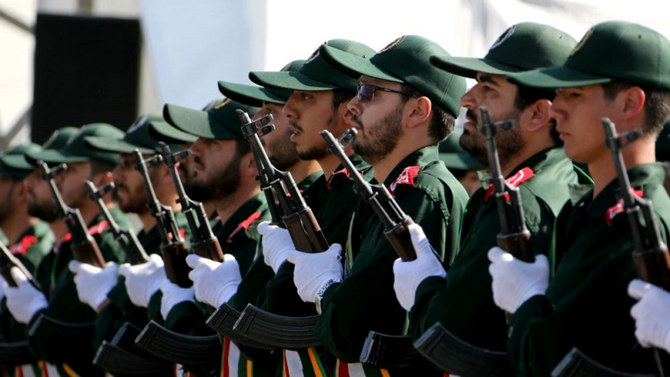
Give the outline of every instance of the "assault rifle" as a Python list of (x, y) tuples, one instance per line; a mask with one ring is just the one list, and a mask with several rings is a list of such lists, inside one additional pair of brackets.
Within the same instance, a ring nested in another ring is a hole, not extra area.
[(121, 229), (111, 215), (102, 198), (107, 193), (115, 187), (115, 183), (109, 183), (97, 189), (92, 181), (86, 180), (85, 183), (89, 192), (89, 198), (96, 203), (101, 212), (107, 221), (114, 237), (125, 253), (128, 262), (134, 265), (147, 262), (149, 259), (143, 247), (133, 232), (126, 229)]
[(501, 231), (497, 236), (498, 245), (516, 258), (526, 262), (532, 263), (535, 258), (530, 242), (530, 233), (526, 226), (522, 204), (518, 188), (506, 182), (503, 176), (495, 141), (496, 135), (509, 130), (516, 126), (516, 122), (512, 120), (506, 120), (492, 123), (489, 112), (484, 107), (480, 107), (481, 121), (481, 132), (486, 136), (489, 159), (489, 167), (491, 174), (490, 182), (493, 186), (493, 193), (496, 203), (501, 227)]
[(71, 236), (70, 248), (75, 259), (81, 262), (90, 264), (104, 269), (105, 262), (97, 243), (90, 233), (80, 213), (79, 209), (74, 209), (66, 205), (54, 180), (56, 175), (67, 169), (67, 164), (61, 164), (50, 169), (46, 163), (42, 161), (40, 165), (43, 179), (47, 180), (57, 205), (57, 210), (60, 216), (65, 223)]
[(344, 150), (354, 139), (357, 133), (356, 128), (350, 128), (337, 139), (329, 131), (325, 130), (319, 132), (327, 143), (329, 152), (335, 155), (346, 169), (355, 183), (356, 190), (373, 209), (384, 225), (384, 233), (396, 252), (403, 261), (410, 261), (416, 259), (416, 253), (412, 245), (410, 236), (407, 227), (413, 223), (410, 217), (405, 214), (383, 184), (372, 185), (364, 180), (360, 175)]
[[(495, 138), (499, 134), (513, 128), (516, 123), (512, 120), (508, 120), (492, 123), (488, 110), (480, 106), (481, 122), (480, 130), (486, 137), (489, 161), (490, 179), (493, 189), (492, 195), (496, 202), (501, 231), (497, 236), (497, 244), (518, 259), (528, 262), (533, 262), (535, 258), (530, 242), (530, 233), (526, 227), (521, 199), (518, 189), (505, 181), (500, 164)], [(414, 344), (423, 356), (449, 373), (466, 376), (512, 376), (513, 374), (507, 354), (503, 352), (494, 351), (477, 347), (458, 338), (439, 323), (432, 325)], [(509, 321), (509, 313), (505, 313), (505, 314)]]
[[(327, 130), (320, 131), (321, 135), (327, 143), (329, 152), (337, 157), (348, 172), (350, 177), (354, 180), (355, 189), (373, 209), (384, 225), (384, 234), (399, 256), (404, 261), (416, 260), (416, 256), (407, 227), (413, 223), (410, 217), (405, 214), (383, 184), (372, 185), (364, 180), (346, 154), (344, 150), (354, 139), (357, 133), (356, 129), (350, 128), (337, 139)], [(423, 362), (420, 356), (412, 345), (411, 337), (383, 334), (371, 331), (368, 335), (360, 356), (362, 362), (382, 368), (403, 368)]]
[(36, 288), (40, 290), (39, 284), (35, 281), (32, 275), (22, 262), (11, 252), (3, 242), (0, 242), (0, 274), (4, 278), (8, 285), (14, 287), (18, 287), (10, 272), (11, 267), (16, 267), (26, 276), (28, 281)]
[[(250, 146), (258, 168), (260, 185), (269, 204), (273, 224), (286, 228), (297, 250), (308, 252), (321, 252), (327, 250), (329, 245), (316, 219), (304, 199), (290, 172), (280, 171), (273, 166), (263, 147), (259, 134), (265, 135), (274, 130), (273, 118), (271, 114), (252, 121), (246, 112), (238, 109), (237, 113), (240, 120), (243, 134)], [(298, 349), (320, 344), (313, 333), (318, 316), (297, 317), (283, 316), (267, 312), (249, 303), (244, 311), (237, 316), (237, 311), (230, 307), (220, 308), (212, 317), (210, 322), (217, 325), (217, 332), (225, 334), (235, 342), (251, 346), (261, 344), (261, 348), (273, 348)], [(233, 324), (232, 330), (221, 326)], [(216, 318), (217, 314), (226, 318)], [(279, 207), (273, 205), (277, 200)]]
[(160, 142), (162, 160), (166, 164), (170, 171), (172, 179), (176, 188), (178, 196), (177, 202), (181, 205), (181, 212), (185, 215), (191, 230), (191, 249), (194, 254), (219, 262), (223, 262), (223, 253), (218, 240), (214, 235), (210, 227), (207, 215), (201, 202), (194, 201), (187, 196), (180, 177), (177, 170), (177, 165), (178, 161), (187, 157), (192, 152), (189, 150), (184, 150), (173, 153), (168, 145)]
[[(621, 153), (621, 149), (642, 136), (641, 130), (635, 130), (617, 134), (614, 124), (607, 118), (601, 119), (605, 135), (605, 145), (611, 152), (618, 179), (623, 205), (623, 209), (628, 218), (635, 247), (632, 253), (634, 264), (639, 277), (666, 290), (670, 290), (670, 255), (666, 246), (661, 237), (654, 213), (651, 201), (637, 196), (633, 191)], [(623, 377), (640, 375), (620, 372), (592, 360), (578, 349), (574, 347), (563, 359), (552, 372), (552, 376), (558, 377), (579, 376), (600, 376)], [(659, 371), (663, 370), (658, 349), (653, 349)]]
[(161, 238), (160, 251), (163, 258), (167, 277), (172, 282), (183, 288), (192, 286), (192, 282), (188, 277), (189, 268), (185, 260), (187, 253), (186, 245), (179, 231), (172, 208), (161, 204), (157, 198), (148, 173), (147, 166), (160, 163), (161, 156), (157, 155), (146, 160), (144, 160), (140, 151), (135, 149), (134, 154), (136, 161), (136, 168), (141, 174), (144, 180), (145, 186), (149, 199), (149, 206), (153, 215), (157, 220), (157, 224)]

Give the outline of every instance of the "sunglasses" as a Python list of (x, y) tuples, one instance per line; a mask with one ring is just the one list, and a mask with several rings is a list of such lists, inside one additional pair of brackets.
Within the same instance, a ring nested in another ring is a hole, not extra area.
[(366, 102), (374, 100), (374, 95), (376, 91), (381, 91), (395, 93), (400, 94), (404, 96), (416, 98), (418, 96), (414, 94), (402, 91), (374, 85), (368, 84), (359, 84), (357, 87), (357, 98), (359, 102)]

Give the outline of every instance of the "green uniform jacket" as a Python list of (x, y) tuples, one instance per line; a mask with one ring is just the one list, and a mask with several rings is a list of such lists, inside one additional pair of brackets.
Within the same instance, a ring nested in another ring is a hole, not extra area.
[[(491, 278), (488, 269), (490, 263), (487, 257), (488, 250), (497, 245), (496, 238), (501, 228), (495, 198), (487, 198), (487, 189), (481, 188), (473, 194), (467, 205), (462, 232), (460, 250), (445, 278), (433, 277), (424, 280), (417, 289), (415, 304), (410, 313), (410, 326), (413, 337), (417, 339), (425, 331), (438, 321), (457, 337), (478, 347), (490, 350), (504, 351), (507, 338), (507, 326), (503, 312), (494, 304), (491, 289)], [(565, 157), (562, 148), (554, 148), (538, 153), (515, 168), (508, 177), (512, 177), (524, 168), (532, 168), (534, 175), (518, 187), (523, 207), (526, 225), (531, 234), (532, 248), (537, 253), (549, 254), (555, 217), (569, 197), (569, 184), (576, 184), (578, 179), (570, 160)]]
[[(404, 334), (407, 314), (397, 301), (394, 293), (392, 264), (398, 256), (383, 234), (383, 224), (366, 203), (362, 203), (352, 221), (350, 241), (345, 254), (345, 278), (342, 283), (334, 284), (327, 289), (321, 302), (322, 314), (316, 328), (316, 334), (327, 349), (342, 361), (350, 363), (359, 361), (359, 357), (365, 338), (371, 330), (387, 334)], [(418, 150), (409, 155), (394, 168), (384, 183), (394, 195), (398, 204), (414, 221), (422, 226), (431, 243), (448, 262), (458, 250), (459, 233), (467, 194), (461, 185), (439, 160), (437, 146), (430, 146)]]
[[(534, 296), (521, 305), (512, 317), (508, 350), (513, 365), (520, 376), (548, 376), (557, 363), (575, 346), (588, 356), (601, 363), (620, 371), (653, 372), (654, 364), (650, 349), (643, 349), (637, 345), (634, 335), (634, 322), (630, 315), (630, 309), (634, 301), (627, 294), (627, 285), (636, 275), (631, 255), (634, 246), (627, 216), (622, 213), (614, 218), (610, 226), (606, 220), (607, 211), (615, 205), (620, 198), (618, 181), (614, 179), (593, 199), (591, 190), (575, 202), (568, 202), (558, 216), (555, 231), (555, 254), (557, 268), (545, 295)], [(651, 199), (662, 237), (667, 242), (670, 220), (670, 200), (663, 186), (664, 170), (660, 164), (644, 164), (632, 168), (628, 172), (632, 187), (643, 190), (645, 198)]]
[[(87, 305), (79, 301), (73, 274), (68, 267), (69, 262), (73, 259), (69, 241), (65, 241), (54, 247), (54, 252), (48, 254), (39, 265), (36, 274), (38, 280), (42, 285), (42, 291), (48, 296), (48, 307), (32, 316), (28, 329), (32, 326), (42, 313), (54, 319), (70, 323), (92, 323), (96, 317), (96, 312)], [(89, 344), (83, 345), (88, 351), (80, 354), (68, 353), (66, 345), (74, 339), (64, 339), (62, 344), (55, 344), (42, 338), (46, 335), (38, 331), (29, 336), (30, 348), (38, 358), (55, 364), (66, 363), (76, 372), (81, 375), (95, 375), (102, 372), (91, 364), (94, 353), (92, 346), (93, 338), (85, 341)], [(97, 226), (104, 221), (103, 215), (99, 215), (89, 223), (89, 230), (94, 229), (93, 235), (106, 261), (123, 262), (125, 257), (111, 233), (103, 231)], [(117, 207), (112, 207), (110, 213), (120, 227), (130, 227), (127, 218)]]

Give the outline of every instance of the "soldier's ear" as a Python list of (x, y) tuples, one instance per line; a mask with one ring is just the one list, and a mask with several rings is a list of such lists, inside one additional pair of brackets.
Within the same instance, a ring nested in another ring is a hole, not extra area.
[(615, 100), (622, 112), (623, 119), (629, 119), (641, 116), (644, 116), (644, 106), (646, 102), (646, 94), (639, 86), (633, 86), (620, 92)]
[(407, 120), (406, 124), (407, 128), (414, 128), (420, 125), (429, 123), (432, 109), (432, 102), (428, 97), (422, 96), (417, 98), (410, 98), (406, 103), (406, 120)]
[(531, 105), (527, 107), (524, 111), (528, 113), (528, 123), (526, 127), (529, 131), (535, 131), (540, 129), (549, 123), (551, 118), (550, 114), (551, 102), (547, 99), (541, 99), (536, 101)]
[(240, 174), (244, 176), (251, 177), (255, 180), (255, 178), (258, 174), (258, 171), (256, 163), (252, 153), (250, 152), (241, 156), (239, 170), (240, 168)]

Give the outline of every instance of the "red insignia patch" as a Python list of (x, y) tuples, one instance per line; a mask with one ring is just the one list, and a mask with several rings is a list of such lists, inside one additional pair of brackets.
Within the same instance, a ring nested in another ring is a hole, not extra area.
[[(512, 176), (504, 180), (506, 183), (514, 187), (517, 187), (524, 182), (527, 181), (534, 176), (534, 172), (530, 167), (525, 167), (518, 171)], [(489, 184), (488, 188), (485, 195), (485, 201), (488, 201), (493, 192), (493, 184)], [(506, 192), (506, 200), (509, 200), (509, 196)]]
[[(614, 217), (623, 212), (624, 212), (624, 208), (623, 199), (620, 198), (616, 203), (616, 204), (606, 210), (605, 216), (607, 225), (611, 227)], [(633, 193), (640, 199), (643, 195), (643, 190), (632, 189)]]
[(261, 216), (261, 212), (254, 212), (245, 220), (240, 223), (239, 224), (233, 231), (229, 236), (226, 241), (226, 243), (230, 243), (232, 242), (232, 238), (238, 233), (243, 230), (245, 231), (249, 228), (251, 224)]
[(24, 255), (29, 247), (38, 241), (34, 235), (28, 235), (23, 237), (19, 242), (11, 246), (10, 249), (11, 253), (17, 255)]
[(403, 184), (414, 185), (414, 177), (418, 174), (420, 170), (420, 166), (410, 166), (405, 168), (399, 176), (389, 186), (389, 192), (393, 195), (398, 185)]

